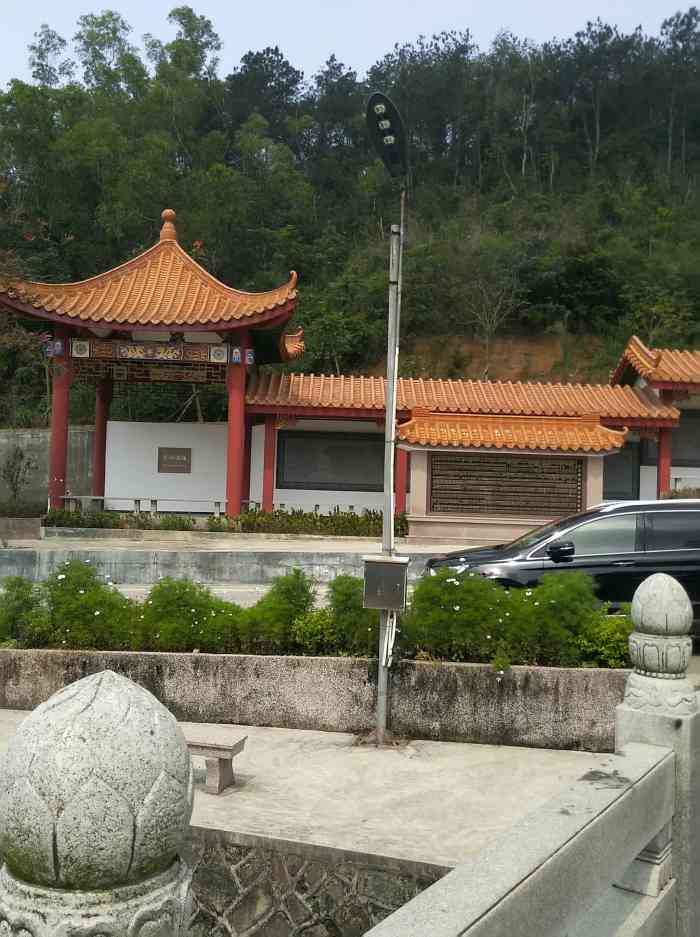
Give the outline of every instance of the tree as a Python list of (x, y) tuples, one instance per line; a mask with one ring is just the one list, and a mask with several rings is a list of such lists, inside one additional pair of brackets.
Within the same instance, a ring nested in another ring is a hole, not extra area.
[(66, 58), (61, 58), (67, 47), (66, 40), (44, 23), (34, 35), (36, 41), (29, 45), (29, 63), (33, 79), (40, 85), (51, 87), (72, 79), (75, 68), (74, 62)]
[(32, 457), (25, 453), (20, 446), (13, 446), (8, 452), (0, 464), (0, 478), (9, 489), (12, 502), (16, 504), (27, 486), (32, 474), (36, 471), (38, 464)]

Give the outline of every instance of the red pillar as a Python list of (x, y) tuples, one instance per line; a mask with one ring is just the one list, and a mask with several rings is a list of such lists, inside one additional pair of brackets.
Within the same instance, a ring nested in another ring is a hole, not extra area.
[(277, 431), (274, 416), (267, 415), (265, 419), (264, 450), (262, 503), (262, 510), (270, 513), (273, 509)]
[(97, 384), (95, 406), (95, 430), (93, 444), (93, 471), (92, 494), (97, 497), (103, 497), (105, 493), (106, 451), (106, 439), (107, 425), (112, 397), (112, 384), (110, 380), (104, 379)]
[(228, 407), (227, 475), (227, 515), (236, 516), (240, 514), (243, 499), (244, 461), (246, 427), (245, 422), (245, 395), (246, 377), (245, 354), (247, 343), (247, 334), (243, 333), (239, 337), (241, 352), (241, 364), (229, 364), (227, 372)]
[(69, 356), (68, 336), (64, 333), (57, 333), (56, 339), (62, 341), (64, 346), (64, 354), (53, 359), (52, 403), (51, 409), (48, 489), (49, 507), (56, 510), (64, 507), (63, 497), (66, 492), (70, 389), (72, 381), (72, 366)]
[(662, 493), (670, 489), (671, 481), (671, 428), (664, 428), (659, 430), (658, 443), (657, 489), (657, 498), (661, 497)]
[(395, 477), (395, 514), (399, 514), (405, 512), (406, 508), (406, 497), (408, 476), (409, 454), (407, 450), (397, 447), (396, 452)]

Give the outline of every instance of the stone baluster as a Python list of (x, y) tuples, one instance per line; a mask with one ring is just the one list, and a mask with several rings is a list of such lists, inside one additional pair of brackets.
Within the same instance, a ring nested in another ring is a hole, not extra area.
[(190, 897), (191, 871), (181, 857), (192, 811), (193, 786), (191, 762), (185, 740), (173, 716), (149, 692), (113, 672), (106, 671), (78, 681), (55, 694), (21, 723), (0, 764), (0, 937), (180, 937), (185, 934), (191, 911)]
[(696, 690), (686, 675), (692, 652), (692, 640), (689, 633), (693, 623), (693, 608), (686, 592), (679, 582), (667, 574), (659, 573), (647, 578), (635, 592), (631, 612), (634, 628), (629, 640), (630, 654), (634, 670), (628, 679), (624, 699), (616, 711), (616, 748), (620, 752), (630, 741), (672, 748), (676, 759), (676, 780), (674, 816), (671, 827), (660, 830), (618, 882), (619, 887), (654, 897), (659, 896), (673, 876), (677, 892), (675, 937), (696, 937), (700, 932), (700, 807), (700, 723)]

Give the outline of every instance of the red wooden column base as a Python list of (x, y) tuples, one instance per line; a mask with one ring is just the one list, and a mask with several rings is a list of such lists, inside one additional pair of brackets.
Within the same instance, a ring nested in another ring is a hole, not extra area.
[(658, 447), (657, 486), (657, 498), (660, 498), (662, 494), (670, 489), (671, 481), (671, 429), (667, 428), (659, 429)]
[(400, 514), (405, 512), (406, 508), (406, 498), (409, 463), (409, 453), (406, 449), (397, 448), (396, 453), (395, 476), (395, 514)]
[[(50, 431), (48, 495), (50, 509), (59, 509), (64, 507), (63, 497), (66, 493), (70, 390), (72, 382), (72, 367), (70, 359), (66, 356), (54, 358)], [(67, 346), (68, 338), (64, 335), (60, 336)]]
[(93, 445), (93, 471), (92, 494), (97, 497), (103, 497), (105, 493), (106, 455), (106, 439), (107, 425), (113, 393), (111, 380), (102, 380), (97, 385), (96, 390), (95, 413), (95, 431)]
[[(227, 474), (227, 515), (233, 517), (241, 513), (243, 497), (246, 430), (245, 407), (246, 367), (244, 363), (229, 364), (227, 372), (228, 407)], [(242, 334), (239, 339), (242, 355), (242, 362), (245, 362), (245, 353), (248, 342), (246, 334)]]
[(262, 502), (262, 511), (269, 512), (273, 511), (274, 491), (277, 430), (274, 416), (267, 415), (265, 419), (264, 450)]

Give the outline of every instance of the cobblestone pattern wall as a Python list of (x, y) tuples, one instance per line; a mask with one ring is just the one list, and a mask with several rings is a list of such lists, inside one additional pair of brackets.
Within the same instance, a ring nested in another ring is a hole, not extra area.
[(404, 870), (382, 867), (378, 859), (374, 863), (278, 850), (238, 844), (220, 832), (195, 829), (193, 842), (195, 869), (193, 887), (196, 912), (189, 931), (190, 937), (346, 937), (358, 937), (442, 876), (447, 870), (406, 866)]

